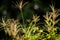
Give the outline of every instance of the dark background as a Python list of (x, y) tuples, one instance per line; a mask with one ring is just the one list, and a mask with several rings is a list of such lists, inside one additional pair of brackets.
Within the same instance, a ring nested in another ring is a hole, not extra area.
[[(38, 14), (39, 15), (40, 13), (40, 15), (45, 13), (46, 11), (50, 10), (49, 7), (50, 4), (51, 6), (51, 3), (55, 4), (56, 9), (57, 8), (60, 8), (60, 0), (36, 0), (38, 1), (34, 0), (25, 0), (22, 2), (26, 3), (24, 2), (29, 2), (27, 3), (31, 6), (29, 6), (30, 9), (28, 10), (31, 10)], [(16, 18), (16, 17), (19, 13), (19, 9), (14, 5), (18, 2), (20, 1), (18, 0), (1, 0), (0, 3), (0, 15), (1, 17), (5, 15), (2, 13), (6, 10), (7, 11), (7, 15), (10, 15), (10, 17), (15, 18)], [(33, 8), (35, 4), (38, 4), (39, 8), (38, 10), (37, 8), (37, 10)], [(27, 7), (28, 7), (28, 6), (27, 5)]]

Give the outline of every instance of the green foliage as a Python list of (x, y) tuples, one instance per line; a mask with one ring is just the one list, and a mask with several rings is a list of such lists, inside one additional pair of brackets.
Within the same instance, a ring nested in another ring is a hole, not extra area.
[[(45, 23), (43, 23), (44, 25), (45, 26), (41, 25), (45, 28), (41, 28), (40, 24), (39, 26), (38, 24), (40, 20), (39, 17), (41, 16), (33, 15), (32, 19), (30, 19), (26, 20), (26, 23), (25, 20), (24, 11), (23, 13), (24, 9), (23, 11), (24, 4), (23, 6), (23, 0), (18, 4), (17, 5), (21, 12), (21, 16), (22, 22), (23, 23), (19, 22), (19, 19), (15, 20), (14, 19), (10, 19), (4, 20), (6, 19), (2, 18), (2, 22), (0, 22), (1, 27), (4, 29), (5, 33), (9, 35), (10, 37), (11, 35), (11, 40), (60, 40), (60, 34), (56, 31), (59, 31), (56, 29), (58, 29), (56, 25), (60, 20), (60, 19), (57, 19), (57, 18), (60, 14), (59, 15), (59, 10), (56, 10), (53, 5), (51, 6), (50, 6), (52, 10), (52, 12), (48, 12), (44, 15), (45, 21), (44, 19)], [(27, 14), (29, 12), (28, 10)], [(36, 1), (38, 0), (33, 0)], [(26, 6), (26, 8), (27, 8), (27, 7)], [(28, 7), (28, 9), (29, 9), (29, 8)]]

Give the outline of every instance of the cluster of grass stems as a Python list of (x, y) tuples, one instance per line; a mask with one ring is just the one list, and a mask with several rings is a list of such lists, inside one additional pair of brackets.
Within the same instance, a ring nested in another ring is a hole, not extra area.
[(46, 18), (44, 20), (45, 22), (43, 27), (42, 29), (40, 25), (38, 25), (37, 26), (39, 19), (40, 21), (39, 16), (35, 15), (33, 15), (32, 20), (27, 20), (28, 23), (25, 23), (24, 21), (23, 12), (22, 14), (22, 9), (23, 5), (22, 4), (22, 0), (18, 6), (20, 9), (22, 16), (23, 24), (19, 22), (19, 19), (15, 20), (14, 19), (10, 19), (4, 20), (4, 18), (2, 18), (2, 22), (0, 22), (1, 27), (4, 29), (5, 33), (12, 37), (11, 39), (14, 40), (60, 40), (59, 36), (60, 38), (60, 34), (57, 33), (57, 29), (58, 29), (56, 25), (59, 21), (60, 19), (57, 19), (57, 18), (60, 14), (58, 9), (56, 10), (53, 5), (51, 6), (50, 6), (52, 10), (51, 12), (46, 12), (46, 14), (42, 17)]

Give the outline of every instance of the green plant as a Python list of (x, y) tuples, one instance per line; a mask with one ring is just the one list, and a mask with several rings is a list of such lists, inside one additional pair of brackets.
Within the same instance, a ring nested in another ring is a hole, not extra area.
[[(12, 37), (11, 39), (13, 40), (60, 40), (59, 36), (60, 37), (60, 34), (57, 34), (57, 26), (56, 25), (60, 21), (60, 19), (57, 19), (57, 18), (60, 15), (59, 13), (59, 10), (56, 10), (52, 4), (52, 6), (50, 6), (52, 10), (51, 12), (47, 12), (46, 15), (44, 15), (45, 20), (44, 21), (45, 21), (44, 26), (43, 26), (44, 28), (41, 28), (40, 25), (37, 25), (38, 22), (40, 19), (39, 19), (39, 16), (36, 15), (33, 15), (32, 20), (31, 19), (26, 21), (27, 23), (24, 22), (24, 15), (23, 14), (22, 8), (23, 8), (22, 2), (24, 1), (22, 0), (19, 4), (17, 4), (21, 12), (21, 15), (22, 15), (22, 21), (23, 21), (23, 24), (19, 22), (19, 19), (15, 20), (14, 19), (8, 19), (6, 20), (4, 18), (2, 18), (2, 22), (0, 23), (2, 28), (3, 28), (6, 34), (7, 34)], [(28, 22), (27, 21), (28, 21)]]
[[(36, 22), (40, 21), (39, 20), (39, 16), (33, 16), (33, 20), (28, 24), (30, 25), (24, 28), (22, 23), (21, 25), (18, 21), (19, 20), (9, 19), (6, 21), (2, 19), (2, 23), (1, 24), (5, 32), (6, 33), (10, 35), (8, 36), (12, 36), (13, 39), (12, 40), (38, 40), (40, 35), (43, 31), (44, 30), (39, 29), (37, 25), (36, 27)], [(22, 33), (18, 34), (19, 32), (23, 32), (25, 34), (21, 35), (21, 34)], [(19, 35), (20, 35), (20, 36), (19, 37)], [(22, 38), (23, 39), (21, 39), (21, 38)]]
[(52, 10), (52, 12), (47, 12), (45, 16), (44, 14), (45, 22), (46, 22), (45, 26), (48, 33), (47, 34), (47, 39), (53, 40), (53, 38), (55, 38), (57, 34), (55, 33), (57, 33), (57, 29), (55, 25), (56, 24), (57, 24), (59, 20), (60, 22), (60, 19), (57, 19), (57, 18), (60, 14), (59, 15), (59, 10), (56, 10), (53, 5), (51, 6), (50, 6)]
[(13, 40), (18, 38), (19, 36), (18, 32), (20, 31), (19, 27), (21, 27), (21, 26), (18, 21), (19, 20), (9, 19), (6, 21), (2, 18), (2, 23), (1, 24), (6, 34), (9, 34), (9, 36), (13, 37)]

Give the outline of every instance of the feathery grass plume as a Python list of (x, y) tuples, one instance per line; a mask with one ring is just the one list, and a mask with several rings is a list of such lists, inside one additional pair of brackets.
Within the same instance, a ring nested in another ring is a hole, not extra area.
[[(46, 15), (44, 15), (44, 17), (46, 20), (45, 21), (47, 25), (48, 31), (51, 30), (51, 27), (54, 27), (55, 24), (58, 23), (58, 22), (60, 19), (57, 19), (57, 18), (60, 14), (59, 14), (59, 10), (56, 10), (53, 5), (52, 6), (50, 5), (51, 9), (52, 9), (52, 12), (49, 12), (49, 13), (47, 12)], [(57, 20), (56, 19), (57, 19)], [(49, 27), (50, 26), (50, 27)]]
[[(28, 27), (23, 28), (23, 26), (22, 28), (23, 24), (21, 25), (18, 20), (10, 19), (6, 20), (6, 22), (3, 18), (2, 21), (2, 23), (1, 24), (4, 29), (4, 31), (8, 34), (10, 34), (8, 35), (13, 37), (13, 39), (11, 40), (36, 40), (37, 39), (38, 40), (41, 35), (41, 34), (43, 31), (44, 30), (40, 30), (36, 24), (36, 22), (40, 21), (39, 20), (39, 16), (35, 15), (37, 16), (33, 16), (33, 20), (28, 24)], [(23, 32), (25, 34), (22, 35), (17, 33), (19, 32)], [(20, 35), (22, 36), (19, 36)]]
[(52, 15), (50, 14), (49, 16), (49, 12), (46, 12), (46, 15), (42, 16), (48, 21), (50, 21)]
[(23, 7), (23, 0), (20, 0), (22, 1), (18, 3), (20, 4), (17, 3), (17, 6), (21, 11)]
[[(53, 5), (51, 6), (50, 4), (50, 6), (52, 10), (51, 15), (52, 15), (52, 19), (50, 21), (52, 22), (53, 26), (60, 21), (60, 19), (58, 19), (56, 18), (60, 15), (59, 11), (60, 11), (59, 9), (56, 10)], [(56, 19), (57, 19), (57, 20), (56, 21)]]
[(22, 10), (22, 8), (29, 2), (25, 2), (23, 5), (23, 0), (20, 0), (19, 4), (18, 2), (16, 6), (21, 10)]
[(47, 31), (48, 31), (47, 35), (47, 39), (52, 39), (52, 36), (54, 39), (57, 35), (56, 33), (57, 31), (57, 27), (56, 29), (55, 24), (57, 24), (60, 19), (57, 19), (57, 18), (60, 14), (59, 15), (59, 10), (56, 10), (53, 5), (51, 6), (50, 4), (50, 6), (52, 10), (52, 12), (47, 12), (45, 16), (44, 14), (45, 22), (46, 22), (45, 26)]
[(34, 14), (33, 19), (29, 24), (29, 26), (25, 29), (25, 33), (24, 38), (26, 40), (38, 40), (41, 34), (41, 32), (43, 32), (41, 29), (40, 31), (37, 25), (36, 27), (36, 22), (40, 21), (39, 20), (39, 16), (35, 15)]
[(46, 15), (42, 16), (45, 18), (46, 25), (45, 25), (47, 29), (47, 31), (50, 31), (51, 29), (50, 25), (51, 27), (51, 21), (50, 23), (51, 17), (53, 15), (49, 15), (48, 11), (47, 13), (46, 11)]
[(24, 16), (22, 11), (23, 5), (23, 0), (21, 0), (21, 3), (20, 1), (18, 5), (17, 3), (17, 5), (21, 12), (22, 19), (23, 21), (22, 20), (24, 26)]
[(22, 0), (18, 3), (17, 4), (16, 6), (20, 9), (22, 19), (23, 25), (25, 24), (24, 19), (24, 15), (22, 10), (23, 8), (28, 2), (27, 2), (23, 4), (23, 0)]
[(33, 22), (35, 22), (35, 23), (39, 21), (40, 20), (39, 17), (41, 16), (33, 15)]
[(18, 33), (20, 30), (19, 26), (20, 27), (21, 26), (19, 22), (17, 21), (19, 20), (9, 19), (6, 21), (3, 19), (2, 18), (2, 23), (1, 24), (4, 29), (4, 31), (8, 34), (10, 34), (8, 35), (13, 37), (13, 40), (15, 38), (16, 40), (19, 35)]

